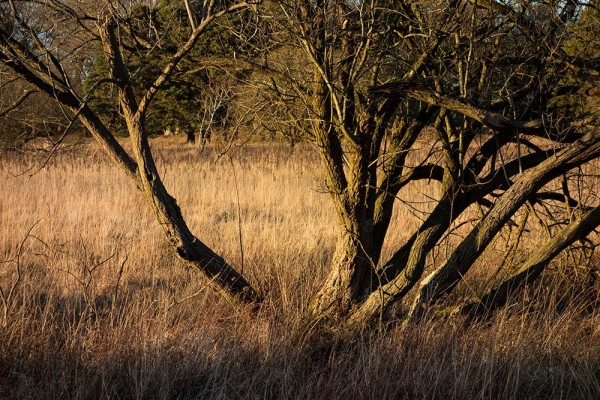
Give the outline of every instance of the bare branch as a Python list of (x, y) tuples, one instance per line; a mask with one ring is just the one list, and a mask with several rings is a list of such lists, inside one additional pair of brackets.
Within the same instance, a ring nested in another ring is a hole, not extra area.
[(244, 2), (240, 2), (214, 13), (211, 11), (212, 7), (206, 7), (206, 12), (199, 24), (192, 32), (188, 39), (169, 60), (169, 61), (160, 74), (154, 81), (139, 102), (136, 113), (138, 120), (141, 115), (145, 114), (150, 103), (156, 94), (167, 81), (175, 69), (179, 64), (189, 53), (193, 48), (202, 34), (210, 25), (214, 20), (225, 15), (243, 10), (250, 7), (252, 3)]
[(31, 94), (39, 92), (36, 90), (25, 90), (23, 94), (10, 105), (6, 108), (2, 110), (0, 110), (0, 117), (2, 117), (14, 110), (22, 104)]
[(489, 313), (503, 305), (520, 289), (533, 282), (540, 276), (550, 261), (556, 257), (563, 250), (576, 241), (585, 237), (600, 225), (600, 207), (596, 207), (585, 214), (580, 218), (568, 225), (552, 238), (548, 240), (531, 255), (520, 267), (517, 273), (489, 291), (478, 301), (467, 304), (460, 308), (460, 312), (472, 316), (480, 315), (484, 313)]
[(395, 82), (370, 89), (371, 94), (385, 97), (406, 96), (432, 105), (446, 108), (464, 115), (477, 121), (494, 130), (516, 130), (526, 133), (538, 133), (546, 128), (542, 119), (527, 121), (521, 121), (512, 119), (498, 113), (488, 111), (471, 105), (451, 97), (438, 93), (423, 86), (409, 82)]

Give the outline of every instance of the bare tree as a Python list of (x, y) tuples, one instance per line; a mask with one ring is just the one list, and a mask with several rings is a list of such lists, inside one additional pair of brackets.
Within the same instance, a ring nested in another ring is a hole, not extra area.
[(0, 149), (13, 149), (22, 148), (24, 144), (38, 137), (54, 138), (64, 130), (65, 118), (60, 109), (56, 104), (38, 91), (28, 83), (16, 76), (10, 70), (6, 69), (0, 73)]
[[(522, 206), (560, 202), (580, 207), (570, 196), (567, 182), (562, 193), (542, 191), (547, 184), (600, 155), (600, 135), (591, 118), (583, 124), (584, 115), (564, 115), (556, 105), (556, 98), (582, 88), (564, 80), (567, 71), (576, 70), (585, 76), (586, 84), (597, 80), (598, 72), (586, 58), (567, 55), (563, 46), (573, 38), (572, 26), (585, 6), (573, 1), (560, 3), (475, 1), (368, 1), (356, 2), (324, 0), (268, 3), (263, 11), (270, 35), (266, 44), (271, 51), (258, 66), (257, 78), (267, 90), (270, 101), (278, 104), (292, 130), (304, 132), (304, 139), (314, 143), (321, 156), (325, 182), (338, 214), (340, 233), (329, 275), (310, 306), (315, 317), (341, 317), (350, 325), (362, 324), (379, 316), (394, 303), (405, 298), (424, 276), (427, 257), (446, 235), (454, 222), (475, 206), (485, 209), (484, 218), (467, 234), (451, 256), (422, 281), (410, 318), (454, 288), (496, 235)], [(387, 261), (380, 258), (398, 196), (415, 180), (437, 181), (442, 194), (406, 243), (392, 243), (395, 251)], [(570, 224), (560, 245), (550, 245), (539, 258), (546, 262), (584, 233)], [(585, 217), (585, 235), (595, 228), (595, 217)]]
[[(349, 327), (372, 321), (419, 286), (409, 317), (417, 320), (430, 305), (455, 288), (486, 248), (522, 207), (562, 207), (564, 218), (556, 222), (555, 234), (521, 267), (519, 275), (490, 294), (511, 292), (534, 278), (560, 250), (596, 229), (598, 212), (570, 193), (577, 175), (570, 172), (600, 156), (600, 134), (596, 120), (583, 114), (565, 114), (555, 100), (598, 80), (597, 59), (566, 52), (564, 45), (573, 38), (573, 25), (584, 9), (597, 3), (513, 1), (509, 3), (486, 0), (392, 1), (305, 0), (265, 2), (248, 46), (259, 46), (256, 38), (262, 34), (264, 49), (245, 61), (255, 69), (254, 79), (261, 82), (267, 105), (276, 108), (280, 124), (314, 144), (320, 155), (324, 179), (337, 213), (340, 231), (330, 272), (309, 307), (314, 317), (341, 321)], [(149, 29), (142, 30), (131, 20), (140, 7), (152, 7), (153, 2), (2, 2), (0, 6), (4, 22), (0, 26), (0, 60), (39, 91), (51, 96), (77, 117), (140, 191), (180, 258), (203, 273), (229, 300), (257, 304), (260, 296), (238, 272), (191, 233), (174, 198), (165, 189), (153, 159), (144, 120), (150, 103), (211, 23), (222, 16), (248, 8), (249, 3), (207, 1), (181, 4), (190, 21), (190, 35), (165, 62), (162, 70), (143, 94), (133, 91), (126, 53), (151, 51), (160, 45), (160, 33), (148, 18)], [(390, 243), (394, 251), (386, 260), (381, 257), (398, 197), (418, 179), (435, 182), (434, 204), (405, 243)], [(110, 73), (87, 93), (82, 93), (65, 71), (71, 55), (84, 50), (91, 39), (102, 43)], [(125, 151), (87, 102), (94, 92), (106, 84), (116, 88), (123, 122), (131, 139), (132, 153)], [(426, 259), (465, 214), (478, 206), (483, 212), (481, 220), (472, 226), (446, 260), (429, 266)], [(574, 83), (564, 79), (569, 70), (579, 74)], [(69, 46), (56, 45), (68, 34)], [(489, 295), (477, 304), (490, 307)], [(41, 11), (55, 18), (39, 18)], [(427, 266), (431, 275), (423, 279)]]
[[(152, 24), (152, 19), (135, 20), (134, 16), (152, 7), (154, 2), (107, 1), (93, 2), (83, 0), (66, 2), (46, 1), (11, 1), (0, 3), (2, 19), (0, 26), (0, 60), (39, 91), (53, 98), (79, 120), (113, 160), (127, 175), (138, 189), (155, 215), (167, 238), (179, 257), (191, 267), (200, 271), (229, 299), (238, 303), (252, 303), (258, 301), (258, 295), (245, 279), (222, 258), (191, 233), (174, 198), (168, 193), (157, 170), (149, 144), (145, 124), (146, 112), (153, 99), (169, 79), (173, 72), (195, 45), (203, 33), (217, 18), (249, 8), (248, 2), (203, 1), (185, 5), (189, 12), (191, 25), (188, 37), (181, 42), (178, 49), (165, 61), (162, 70), (144, 93), (135, 93), (132, 87), (132, 72), (128, 67), (126, 53), (131, 52), (149, 53), (160, 45), (161, 33)], [(92, 41), (101, 42), (108, 65), (108, 75), (87, 93), (83, 93), (67, 72), (67, 65), (79, 54), (88, 50)], [(116, 88), (123, 124), (127, 129), (132, 146), (131, 154), (124, 150), (89, 104), (89, 100), (104, 84)]]
[(231, 103), (234, 96), (233, 90), (226, 85), (214, 85), (208, 89), (202, 102), (202, 106), (199, 117), (200, 121), (200, 132), (201, 146), (203, 150), (206, 143), (210, 141), (215, 130), (225, 128), (227, 124), (229, 109)]

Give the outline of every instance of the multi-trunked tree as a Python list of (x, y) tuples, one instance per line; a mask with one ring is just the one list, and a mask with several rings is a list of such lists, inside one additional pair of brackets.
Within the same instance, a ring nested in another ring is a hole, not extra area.
[[(8, 2), (1, 3), (0, 60), (35, 88), (53, 97), (79, 119), (112, 159), (124, 170), (154, 213), (174, 251), (185, 263), (203, 273), (224, 296), (235, 303), (259, 305), (262, 297), (243, 276), (190, 231), (174, 198), (166, 191), (153, 159), (145, 125), (148, 106), (212, 22), (230, 14), (247, 10), (252, 33), (253, 58), (235, 60), (253, 68), (252, 83), (282, 118), (281, 125), (312, 143), (320, 155), (324, 181), (336, 209), (340, 231), (329, 274), (309, 305), (310, 316), (352, 328), (375, 320), (396, 303), (414, 297), (405, 317), (408, 321), (420, 318), (428, 307), (453, 290), (500, 231), (522, 210), (551, 204), (564, 204), (565, 217), (514, 274), (476, 301), (458, 308), (471, 314), (503, 305), (511, 293), (536, 279), (552, 259), (567, 246), (589, 235), (600, 224), (598, 205), (571, 194), (578, 168), (600, 156), (600, 134), (593, 108), (565, 112), (598, 81), (597, 51), (568, 51), (577, 39), (578, 20), (597, 18), (596, 3), (516, 1), (509, 4), (493, 1), (303, 1), (250, 3), (209, 1), (182, 3), (180, 9), (188, 15), (189, 35), (162, 63), (162, 70), (142, 94), (134, 90), (127, 55), (134, 51), (149, 57), (160, 43), (159, 31), (143, 31), (130, 20), (142, 3), (105, 2), (91, 6), (84, 2)], [(387, 243), (394, 250), (387, 259), (381, 257), (398, 197), (416, 180), (437, 181), (435, 204), (404, 243)], [(108, 73), (84, 94), (73, 84), (65, 66), (72, 51), (84, 51), (90, 40), (102, 42)], [(132, 147), (131, 154), (123, 149), (88, 101), (104, 84), (116, 88), (123, 125), (127, 127)], [(428, 255), (442, 242), (457, 220), (474, 207), (482, 209), (482, 218), (465, 233), (450, 255), (426, 275)], [(53, 13), (54, 19), (39, 19), (40, 12)], [(560, 190), (547, 185), (561, 178)], [(591, 41), (585, 49), (599, 45)], [(223, 67), (227, 62), (212, 60)]]

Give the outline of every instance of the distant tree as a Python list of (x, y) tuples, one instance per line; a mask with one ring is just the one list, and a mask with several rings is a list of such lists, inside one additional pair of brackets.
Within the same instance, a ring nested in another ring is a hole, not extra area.
[[(570, 64), (561, 85), (565, 88), (565, 94), (556, 98), (553, 104), (564, 111), (578, 114), (587, 113), (593, 113), (600, 114), (600, 87), (596, 79), (589, 80), (589, 75), (596, 73), (600, 68), (600, 11), (598, 1), (590, 1), (582, 11), (580, 17), (573, 23), (569, 25), (568, 38), (565, 42), (563, 48), (568, 58)], [(572, 87), (578, 88), (575, 92), (568, 90)]]
[[(7, 65), (3, 64), (0, 68), (0, 149), (13, 149), (21, 147), (26, 143), (41, 136), (54, 140), (64, 131), (67, 120), (56, 102), (52, 101), (33, 86), (12, 71)], [(16, 27), (11, 27), (9, 23), (10, 19), (6, 18), (6, 9), (0, 7), (0, 26), (17, 31)], [(65, 65), (66, 73), (73, 74), (72, 65)]]
[(66, 120), (55, 103), (47, 99), (45, 95), (41, 94), (27, 83), (8, 71), (4, 71), (0, 76), (0, 149), (14, 149), (19, 148), (29, 141), (39, 137), (57, 138), (62, 131)]
[[(212, 57), (230, 57), (235, 51), (235, 38), (232, 32), (224, 26), (212, 24), (202, 36), (186, 58), (173, 72), (169, 80), (157, 95), (147, 111), (147, 126), (150, 134), (160, 134), (168, 128), (192, 134), (200, 128), (201, 119), (205, 112), (203, 107), (205, 102), (204, 95), (210, 87), (220, 85), (229, 80), (228, 75), (222, 70), (211, 65), (205, 61)], [(141, 4), (134, 8), (124, 22), (131, 34), (119, 37), (125, 41), (122, 46), (124, 54), (131, 71), (131, 78), (134, 91), (140, 92), (151, 85), (152, 81), (178, 49), (178, 45), (184, 40), (189, 33), (188, 14), (184, 2), (159, 1), (155, 3)], [(96, 92), (90, 103), (98, 109), (103, 120), (113, 131), (125, 135), (128, 130), (118, 124), (120, 108), (114, 92)], [(88, 90), (105, 77), (109, 67), (104, 56), (102, 47), (100, 43), (94, 46), (87, 64), (84, 86)], [(197, 14), (201, 2), (190, 2), (190, 9)]]

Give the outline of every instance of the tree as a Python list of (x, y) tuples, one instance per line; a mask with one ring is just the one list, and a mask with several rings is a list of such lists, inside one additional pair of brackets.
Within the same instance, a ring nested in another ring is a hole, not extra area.
[(575, 22), (569, 26), (568, 40), (564, 44), (564, 50), (567, 55), (578, 62), (571, 66), (563, 80), (563, 86), (573, 86), (579, 89), (575, 92), (567, 91), (563, 96), (558, 96), (554, 104), (558, 107), (563, 107), (568, 112), (583, 113), (581, 112), (600, 113), (600, 90), (594, 80), (587, 82), (588, 76), (599, 69), (598, 65), (600, 58), (600, 12), (597, 2), (590, 2)]
[(64, 116), (60, 113), (60, 109), (29, 85), (8, 71), (2, 71), (0, 75), (0, 133), (0, 149), (13, 149), (22, 147), (26, 143), (38, 137), (53, 137), (59, 135), (64, 128)]
[[(185, 131), (191, 134), (200, 128), (203, 113), (204, 94), (211, 87), (221, 84), (229, 78), (224, 72), (204, 62), (207, 57), (227, 57), (234, 53), (235, 39), (231, 31), (217, 24), (211, 24), (186, 57), (173, 72), (168, 81), (154, 99), (147, 112), (147, 124), (150, 134), (159, 134), (168, 129)], [(130, 70), (132, 83), (135, 92), (140, 92), (151, 85), (155, 76), (159, 74), (189, 33), (188, 16), (184, 2), (159, 1), (154, 3), (140, 4), (130, 12), (125, 23), (130, 34), (120, 37), (127, 42), (122, 44), (123, 52)], [(127, 136), (127, 130), (120, 123), (120, 107), (115, 99), (116, 93), (109, 91), (103, 93), (98, 91), (90, 103), (99, 113), (105, 124), (114, 132)], [(102, 46), (99, 42), (94, 46), (85, 66), (84, 87), (88, 90), (106, 77), (108, 67)], [(189, 3), (194, 14), (202, 11), (197, 9), (200, 2)]]
[[(552, 103), (557, 96), (576, 92), (580, 88), (564, 80), (565, 71), (578, 70), (590, 82), (599, 76), (587, 60), (566, 52), (564, 45), (571, 37), (570, 27), (591, 3), (514, 1), (509, 3), (485, 0), (391, 1), (306, 0), (265, 2), (251, 30), (253, 39), (247, 42), (254, 52), (244, 63), (254, 69), (253, 81), (260, 83), (267, 102), (284, 118), (277, 124), (313, 143), (320, 154), (325, 183), (337, 212), (340, 232), (329, 275), (309, 306), (313, 317), (354, 327), (373, 321), (416, 289), (416, 298), (406, 317), (416, 320), (432, 305), (455, 288), (499, 232), (511, 224), (518, 210), (549, 206), (556, 221), (553, 235), (520, 267), (519, 272), (473, 305), (462, 307), (465, 312), (499, 304), (497, 293), (508, 294), (534, 279), (560, 250), (584, 237), (598, 225), (597, 204), (587, 204), (582, 196), (571, 195), (579, 177), (573, 171), (600, 156), (600, 134), (596, 120), (581, 113), (566, 114)], [(150, 84), (136, 85), (131, 54), (157, 48), (162, 38), (160, 31), (140, 38), (131, 22), (152, 24), (153, 19), (138, 17), (146, 3), (105, 2), (88, 8), (86, 2), (46, 2), (44, 11), (51, 10), (62, 18), (33, 18), (40, 10), (40, 2), (5, 2), (0, 5), (5, 16), (0, 32), (0, 60), (37, 89), (53, 97), (77, 117), (137, 187), (158, 220), (174, 250), (188, 265), (201, 271), (225, 297), (237, 303), (258, 304), (261, 298), (244, 277), (191, 233), (174, 198), (166, 191), (153, 159), (146, 125), (151, 104), (163, 91), (211, 24), (219, 18), (249, 8), (249, 3), (208, 1), (184, 3), (190, 28), (171, 54), (165, 57)], [(434, 206), (422, 213), (423, 221), (405, 243), (392, 243), (392, 256), (381, 258), (397, 199), (417, 180), (435, 181)], [(105, 56), (107, 76), (96, 80), (86, 92), (78, 91), (64, 70), (71, 54), (55, 44), (69, 32), (70, 49), (89, 51), (91, 40), (101, 44)], [(119, 106), (116, 116), (126, 128), (132, 144), (131, 155), (119, 144), (90, 101), (99, 89), (113, 89)], [(431, 268), (426, 279), (427, 257), (456, 227), (456, 222), (475, 207), (483, 211), (479, 222), (470, 226), (449, 257)], [(73, 38), (80, 38), (80, 45), (73, 47)]]
[[(567, 70), (577, 69), (586, 82), (597, 82), (597, 73), (584, 58), (567, 54), (562, 48), (572, 36), (570, 28), (585, 7), (571, 0), (563, 3), (474, 1), (356, 1), (322, 1), (272, 2), (265, 18), (272, 33), (266, 42), (271, 52), (260, 66), (257, 78), (266, 87), (269, 98), (285, 110), (290, 130), (304, 132), (304, 139), (313, 143), (321, 155), (325, 183), (338, 213), (340, 234), (328, 277), (310, 306), (315, 317), (341, 318), (350, 326), (373, 320), (406, 296), (421, 281), (410, 318), (418, 317), (423, 309), (454, 289), (491, 241), (522, 207), (558, 201), (573, 202), (582, 214), (587, 208), (570, 197), (567, 172), (599, 156), (599, 130), (581, 122), (583, 114), (567, 115), (552, 105), (555, 98), (581, 89), (562, 79)], [(391, 245), (396, 249), (390, 259), (380, 259), (396, 201), (414, 180), (437, 181), (442, 194), (406, 243)], [(451, 256), (423, 280), (427, 258), (461, 216), (474, 207), (485, 209), (481, 222), (473, 227)], [(561, 249), (596, 227), (595, 213), (568, 217), (558, 225), (569, 222)], [(564, 193), (548, 192), (545, 185), (562, 176), (565, 180)], [(552, 245), (543, 251), (544, 266), (557, 252)], [(578, 223), (588, 228), (575, 230)]]
[[(112, 159), (127, 175), (151, 208), (171, 245), (181, 259), (191, 267), (199, 270), (229, 299), (236, 302), (252, 303), (258, 301), (258, 295), (243, 277), (223, 259), (191, 233), (174, 198), (170, 196), (163, 184), (155, 164), (148, 140), (147, 113), (152, 102), (169, 81), (186, 56), (190, 53), (200, 38), (217, 18), (249, 8), (246, 2), (227, 4), (215, 1), (205, 1), (196, 4), (197, 8), (189, 11), (190, 28), (174, 53), (167, 60), (149, 85), (140, 92), (134, 90), (133, 74), (123, 49), (130, 43), (144, 51), (161, 41), (161, 36), (152, 37), (153, 42), (142, 43), (130, 25), (132, 17), (145, 2), (121, 2), (117, 1), (95, 2), (80, 1), (66, 2), (19, 2), (9, 1), (0, 4), (4, 17), (0, 29), (0, 61), (40, 91), (51, 97), (71, 112), (73, 118), (77, 118)], [(98, 81), (83, 94), (65, 71), (65, 67), (78, 52), (88, 51), (93, 42), (101, 43), (106, 58), (107, 75)], [(106, 87), (115, 91), (119, 102), (121, 123), (126, 126), (132, 146), (131, 155), (122, 147), (89, 101), (97, 91)], [(68, 48), (59, 45), (64, 38), (68, 38)]]

